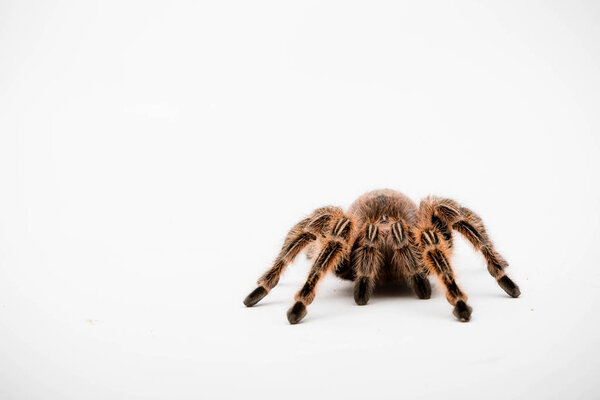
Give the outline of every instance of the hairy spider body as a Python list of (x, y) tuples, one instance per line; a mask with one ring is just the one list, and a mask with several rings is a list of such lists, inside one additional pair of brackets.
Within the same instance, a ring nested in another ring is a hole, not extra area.
[(421, 201), (419, 207), (408, 197), (394, 190), (385, 189), (370, 192), (360, 196), (345, 213), (341, 208), (332, 206), (320, 208), (294, 226), (289, 232), (281, 249), (272, 266), (258, 281), (258, 287), (245, 298), (244, 304), (250, 308), (264, 298), (277, 283), (285, 268), (304, 250), (313, 263), (306, 282), (295, 297), (295, 303), (287, 312), (289, 323), (296, 324), (307, 314), (306, 307), (314, 300), (316, 287), (319, 281), (327, 272), (332, 271), (340, 278), (354, 281), (354, 300), (359, 305), (366, 305), (377, 283), (406, 280), (420, 299), (430, 299), (431, 290), (428, 274), (435, 275), (445, 289), (448, 302), (454, 307), (454, 315), (462, 322), (470, 321), (472, 309), (467, 303), (467, 297), (456, 283), (450, 261), (453, 244), (453, 230), (461, 233), (486, 259), (488, 271), (506, 293), (513, 297), (520, 296), (519, 287), (504, 273), (508, 264), (495, 249), (479, 216), (452, 200), (430, 196)]

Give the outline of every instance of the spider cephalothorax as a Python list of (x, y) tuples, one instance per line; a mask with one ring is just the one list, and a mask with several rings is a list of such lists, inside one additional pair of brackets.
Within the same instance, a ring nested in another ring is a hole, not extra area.
[(472, 309), (467, 303), (467, 297), (456, 283), (450, 261), (453, 243), (453, 230), (460, 232), (486, 259), (488, 271), (506, 293), (513, 297), (520, 296), (519, 287), (504, 273), (508, 264), (496, 250), (487, 234), (482, 221), (475, 213), (452, 200), (432, 197), (422, 200), (419, 207), (406, 196), (393, 190), (386, 189), (366, 193), (354, 202), (346, 213), (339, 207), (321, 207), (294, 226), (288, 234), (282, 248), (273, 265), (257, 282), (259, 286), (245, 298), (244, 304), (249, 307), (259, 302), (278, 282), (283, 271), (302, 250), (306, 249), (308, 257), (315, 260), (306, 282), (295, 297), (296, 302), (287, 312), (289, 323), (296, 324), (306, 315), (306, 307), (314, 300), (317, 282), (329, 271), (333, 271), (337, 276), (354, 281), (354, 299), (357, 304), (363, 305), (367, 303), (375, 285), (384, 281), (406, 280), (420, 299), (428, 299), (432, 293), (427, 274), (435, 274), (445, 289), (447, 299), (454, 308), (454, 314), (460, 321), (470, 321)]

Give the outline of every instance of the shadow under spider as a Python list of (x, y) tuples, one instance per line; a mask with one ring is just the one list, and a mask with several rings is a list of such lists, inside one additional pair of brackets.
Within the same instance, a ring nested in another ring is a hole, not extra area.
[(390, 298), (407, 297), (416, 297), (414, 291), (410, 288), (406, 282), (391, 282), (378, 285), (374, 288), (373, 297), (380, 299)]
[[(388, 282), (386, 283), (376, 285), (372, 297), (376, 299), (397, 298), (417, 298), (413, 290), (410, 288), (406, 282)], [(320, 293), (320, 297), (327, 298), (348, 298), (353, 300), (354, 292), (354, 285), (351, 283), (346, 286), (339, 287), (331, 291), (324, 291)]]

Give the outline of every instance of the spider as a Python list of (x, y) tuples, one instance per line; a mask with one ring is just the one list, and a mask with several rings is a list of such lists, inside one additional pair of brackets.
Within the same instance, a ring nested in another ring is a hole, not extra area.
[(340, 278), (354, 281), (354, 298), (357, 305), (366, 305), (376, 284), (392, 281), (406, 281), (420, 299), (428, 299), (432, 295), (428, 274), (435, 274), (445, 289), (447, 301), (454, 307), (453, 314), (459, 320), (465, 322), (470, 321), (472, 309), (467, 303), (467, 296), (457, 285), (450, 262), (453, 244), (453, 230), (460, 232), (486, 259), (488, 271), (506, 293), (515, 298), (520, 295), (520, 289), (506, 274), (507, 262), (494, 248), (480, 217), (472, 211), (452, 200), (430, 196), (421, 201), (419, 207), (409, 198), (401, 193), (390, 189), (382, 189), (363, 194), (344, 212), (341, 208), (332, 206), (318, 208), (309, 216), (292, 227), (272, 267), (258, 279), (258, 287), (245, 298), (244, 303), (247, 307), (253, 306), (266, 296), (277, 284), (286, 266), (292, 262), (301, 251), (306, 250), (308, 258), (314, 261), (305, 284), (295, 295), (295, 303), (287, 312), (288, 321), (295, 325), (307, 315), (307, 307), (314, 300), (317, 283), (331, 270)]

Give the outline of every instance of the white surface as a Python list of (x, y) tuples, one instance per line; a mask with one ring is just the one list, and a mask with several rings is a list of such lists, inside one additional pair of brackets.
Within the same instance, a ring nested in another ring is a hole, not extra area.
[[(2, 400), (277, 398), (593, 399), (600, 397), (599, 177), (600, 167), (600, 8), (597, 2), (410, 2), (133, 2), (3, 1), (0, 6), (0, 393)], [(453, 264), (475, 310), (470, 324), (456, 322), (438, 286), (430, 301), (420, 301), (407, 291), (380, 290), (366, 307), (354, 306), (350, 284), (328, 277), (303, 323), (291, 327), (284, 316), (309, 267), (304, 259), (291, 267), (277, 288), (255, 308), (246, 309), (241, 302), (274, 257), (289, 227), (313, 208), (328, 204), (347, 206), (364, 191), (383, 187), (397, 188), (417, 200), (430, 193), (452, 197), (480, 213), (524, 295), (510, 300), (486, 273), (482, 258), (459, 238)]]

